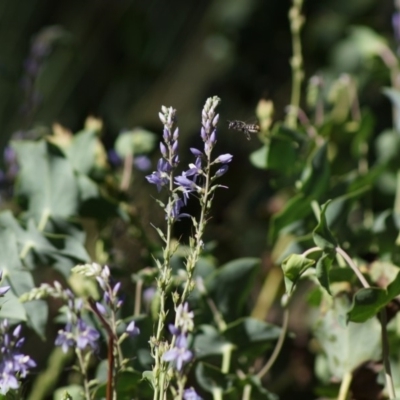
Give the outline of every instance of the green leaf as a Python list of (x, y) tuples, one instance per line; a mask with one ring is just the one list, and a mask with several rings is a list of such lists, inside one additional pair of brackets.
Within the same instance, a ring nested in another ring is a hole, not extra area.
[(320, 215), (320, 220), (317, 226), (313, 232), (313, 239), (315, 244), (323, 250), (329, 252), (333, 251), (337, 246), (336, 240), (331, 232), (328, 227), (325, 215), (327, 208), (331, 201), (327, 201), (322, 207)]
[(257, 168), (262, 169), (266, 169), (267, 167), (267, 163), (266, 165), (268, 150), (267, 146), (263, 146), (257, 150), (252, 153), (251, 152), (250, 159), (251, 163)]
[(351, 373), (356, 368), (363, 363), (372, 360), (379, 360), (381, 356), (381, 342), (380, 337), (381, 333), (380, 324), (376, 318), (370, 319), (361, 325), (353, 322), (345, 323), (345, 317), (348, 306), (348, 301), (345, 296), (333, 298), (334, 304), (332, 308), (327, 311), (322, 318), (318, 318), (315, 330), (315, 336), (319, 343), (323, 352), (319, 357), (324, 359), (326, 363), (326, 367), (329, 373), (326, 378), (340, 381), (346, 373)]
[(300, 170), (302, 163), (302, 159), (301, 154), (308, 141), (308, 137), (301, 133), (290, 129), (282, 125), (276, 124), (273, 129), (269, 138), (269, 143), (265, 145), (265, 159), (264, 163), (266, 168), (277, 172), (287, 180), (287, 178), (296, 174)]
[(66, 218), (76, 215), (78, 210), (78, 204), (79, 192), (77, 183), (72, 166), (61, 149), (51, 143), (41, 140), (37, 142), (27, 141), (14, 142), (12, 145), (16, 152), (20, 169), (16, 190), (16, 194), (22, 203), (25, 205), (28, 217), (33, 217), (36, 223), (50, 216), (56, 216)]
[(100, 144), (98, 139), (98, 135), (97, 131), (93, 130), (84, 130), (79, 132), (74, 135), (70, 145), (66, 148), (65, 152), (73, 167), (75, 171), (77, 171), (85, 175), (89, 175), (89, 174), (96, 166), (96, 149)]
[[(152, 393), (150, 386), (142, 380), (142, 374), (136, 371), (123, 371), (117, 375), (117, 381), (116, 390), (118, 399), (123, 400), (132, 398), (136, 392), (136, 394), (140, 393), (140, 398), (143, 399), (149, 398)], [(106, 397), (106, 393), (107, 383), (103, 383), (105, 384), (100, 385), (96, 391), (93, 399), (103, 399)], [(151, 372), (146, 370), (143, 374), (146, 372)]]
[(244, 317), (228, 325), (223, 334), (223, 335), (228, 341), (236, 346), (236, 350), (241, 356), (244, 354), (258, 357), (260, 353), (271, 346), (273, 342), (277, 340), (281, 332), (281, 328), (263, 321), (258, 320), (250, 317)]
[(321, 286), (325, 288), (327, 292), (331, 295), (330, 287), (329, 274), (333, 260), (333, 258), (332, 254), (328, 253), (324, 253), (319, 259), (317, 262), (316, 267), (316, 276)]
[(206, 289), (210, 296), (214, 301), (219, 310), (224, 316), (227, 321), (235, 319), (242, 314), (243, 309), (247, 302), (251, 290), (252, 290), (255, 277), (259, 270), (260, 262), (259, 258), (241, 258), (225, 264), (213, 273), (209, 277), (205, 282)]
[(351, 307), (347, 314), (348, 320), (354, 322), (363, 322), (373, 317), (384, 307), (391, 301), (400, 294), (400, 271), (394, 280), (388, 285), (387, 289), (379, 288), (367, 288), (358, 290), (353, 298), (353, 302)]
[(212, 393), (217, 387), (223, 391), (227, 390), (231, 379), (228, 375), (223, 374), (220, 369), (213, 366), (213, 365), (202, 362), (199, 362), (196, 367), (195, 373), (196, 375), (197, 381), (202, 388), (207, 392)]
[(309, 268), (315, 264), (315, 261), (307, 258), (302, 255), (292, 254), (284, 260), (282, 264), (282, 268), (284, 275), (286, 294), (290, 296), (296, 284), (300, 278), (303, 273)]
[(59, 388), (55, 391), (53, 396), (53, 400), (67, 400), (71, 399), (76, 400), (84, 400), (85, 398), (82, 386), (74, 384), (71, 385)]
[(306, 217), (312, 214), (312, 209), (310, 205), (310, 200), (300, 193), (288, 200), (284, 208), (278, 213), (273, 215), (271, 222), (269, 234), (269, 240), (273, 243), (284, 228), (286, 234), (291, 231), (290, 227), (297, 227), (296, 222), (300, 221)]
[(322, 146), (318, 147), (306, 167), (303, 171), (303, 175), (301, 181), (301, 191), (305, 196), (311, 200), (318, 199), (327, 192), (329, 187), (330, 171), (330, 165), (327, 153), (328, 145), (326, 141)]
[(154, 149), (157, 137), (154, 133), (141, 128), (137, 128), (130, 131), (121, 133), (118, 137), (115, 144), (115, 149), (118, 154), (121, 158), (125, 158), (129, 155), (133, 155), (142, 154), (148, 153)]
[(210, 325), (200, 325), (200, 333), (196, 334), (194, 340), (194, 344), (193, 348), (195, 349), (197, 359), (202, 359), (214, 355), (223, 355), (224, 347), (232, 345), (216, 328)]

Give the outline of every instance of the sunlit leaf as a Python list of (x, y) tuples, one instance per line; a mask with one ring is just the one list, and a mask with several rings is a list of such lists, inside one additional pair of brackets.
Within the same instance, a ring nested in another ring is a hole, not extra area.
[(328, 227), (325, 215), (327, 209), (331, 201), (329, 201), (323, 205), (321, 209), (319, 222), (317, 226), (313, 232), (313, 238), (316, 245), (322, 249), (326, 251), (331, 251), (335, 249), (337, 245), (337, 241), (336, 240), (331, 232)]

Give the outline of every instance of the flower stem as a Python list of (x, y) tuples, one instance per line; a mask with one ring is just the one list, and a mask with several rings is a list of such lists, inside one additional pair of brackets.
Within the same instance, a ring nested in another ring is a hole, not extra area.
[(339, 392), (339, 394), (337, 400), (347, 400), (350, 387), (352, 379), (352, 373), (350, 372), (348, 372), (344, 374), (340, 387)]

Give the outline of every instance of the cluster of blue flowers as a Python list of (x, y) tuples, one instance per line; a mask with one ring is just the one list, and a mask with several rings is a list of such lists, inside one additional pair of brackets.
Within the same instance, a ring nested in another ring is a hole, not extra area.
[[(171, 193), (173, 191), (172, 202), (165, 207), (167, 218), (171, 218), (176, 221), (183, 217), (189, 217), (189, 215), (180, 212), (181, 208), (186, 205), (190, 194), (195, 193), (199, 196), (200, 202), (203, 194), (208, 195), (211, 190), (210, 183), (228, 171), (228, 165), (232, 159), (232, 154), (225, 154), (221, 155), (214, 160), (211, 159), (211, 154), (217, 140), (216, 135), (219, 115), (214, 111), (220, 100), (218, 97), (208, 98), (202, 112), (202, 125), (200, 133), (201, 138), (204, 143), (204, 151), (194, 148), (189, 149), (195, 157), (195, 162), (190, 164), (188, 170), (182, 172), (181, 175), (174, 177), (173, 173), (179, 162), (178, 147), (179, 129), (174, 127), (176, 119), (176, 110), (171, 107), (167, 108), (163, 106), (159, 116), (161, 121), (164, 125), (163, 136), (163, 140), (160, 144), (161, 157), (157, 164), (157, 170), (146, 177), (149, 182), (157, 186), (157, 190), (161, 191), (162, 187), (168, 186)], [(210, 167), (215, 164), (221, 164), (211, 179), (210, 178)], [(178, 192), (182, 192), (182, 197), (178, 196)]]
[[(21, 325), (19, 325), (10, 332), (11, 328), (6, 318), (0, 324), (0, 394), (4, 395), (11, 389), (19, 389), (19, 378), (25, 378), (30, 369), (35, 367), (36, 363), (27, 355), (25, 355), (21, 352), (21, 348), (24, 342), (24, 338), (20, 337), (21, 331)], [(2, 297), (9, 291), (10, 287), (8, 286), (2, 286), (0, 289), (0, 297)], [(2, 280), (2, 271), (0, 271), (0, 283)]]
[(100, 336), (99, 332), (85, 322), (81, 317), (81, 311), (84, 303), (79, 299), (75, 300), (73, 293), (67, 288), (64, 292), (67, 298), (67, 305), (66, 309), (67, 317), (67, 323), (64, 329), (59, 330), (55, 343), (56, 346), (60, 346), (65, 353), (71, 348), (77, 347), (78, 349), (83, 350), (89, 347), (93, 350), (97, 350), (98, 340)]
[(35, 367), (36, 364), (29, 356), (22, 353), (21, 348), (25, 339), (20, 337), (21, 331), (21, 325), (19, 325), (10, 332), (10, 327), (7, 320), (3, 320), (0, 324), (0, 351), (1, 355), (0, 366), (0, 393), (4, 395), (11, 389), (19, 389), (19, 379), (25, 378), (30, 369)]

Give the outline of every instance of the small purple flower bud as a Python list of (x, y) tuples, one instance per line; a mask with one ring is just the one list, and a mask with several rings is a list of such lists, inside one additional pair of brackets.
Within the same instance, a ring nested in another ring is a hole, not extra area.
[(221, 155), (213, 162), (218, 163), (230, 163), (232, 160), (233, 156), (230, 154), (229, 153)]
[(168, 327), (171, 334), (177, 336), (181, 334), (181, 332), (179, 328), (172, 324), (169, 324)]
[(175, 155), (177, 154), (178, 148), (178, 142), (176, 139), (173, 143), (172, 148), (172, 154)]
[(228, 165), (223, 165), (221, 168), (216, 171), (215, 176), (215, 177), (219, 177), (223, 175), (227, 172), (228, 168)]
[(126, 329), (126, 332), (130, 335), (128, 336), (132, 337), (136, 336), (140, 334), (140, 330), (139, 328), (135, 326), (135, 321), (131, 321), (128, 325)]
[(121, 286), (121, 282), (117, 282), (114, 287), (113, 290), (113, 296), (116, 297)]
[(105, 308), (101, 303), (97, 302), (95, 303), (96, 309), (101, 313), (99, 314), (105, 315), (107, 314), (107, 310)]
[(219, 118), (219, 114), (216, 114), (214, 118), (213, 119), (212, 124), (214, 127), (218, 124)]
[(5, 287), (0, 287), (0, 297), (3, 296), (9, 291), (10, 287), (11, 286), (3, 286)]
[(166, 143), (168, 143), (170, 139), (170, 133), (169, 129), (164, 128), (163, 133), (163, 138)]
[(178, 140), (179, 134), (179, 128), (177, 127), (174, 131), (173, 135), (173, 139), (174, 141)]
[(202, 398), (197, 394), (195, 390), (191, 387), (192, 388), (186, 389), (184, 391), (183, 396), (183, 400), (202, 400)]
[(203, 141), (206, 142), (207, 140), (207, 135), (206, 131), (204, 127), (201, 128), (201, 132), (200, 134)]
[(13, 334), (13, 335), (15, 338), (19, 337), (19, 336), (21, 332), (22, 327), (23, 326), (19, 325), (14, 329)]
[(216, 130), (214, 129), (211, 134), (210, 137), (210, 139), (209, 140), (211, 144), (215, 144), (216, 142)]
[(160, 143), (160, 151), (164, 158), (165, 157), (166, 159), (167, 155), (167, 149), (165, 145), (161, 142)]
[(160, 112), (159, 113), (159, 118), (163, 124), (166, 124), (166, 120), (164, 115)]
[(203, 153), (199, 150), (195, 148), (190, 148), (190, 150), (194, 156), (195, 155), (197, 157), (202, 157), (203, 155)]
[(106, 282), (100, 277), (98, 276), (96, 276), (96, 279), (102, 289), (102, 290), (106, 290), (107, 288)]
[(208, 119), (206, 122), (205, 129), (208, 134), (211, 130), (211, 123)]

